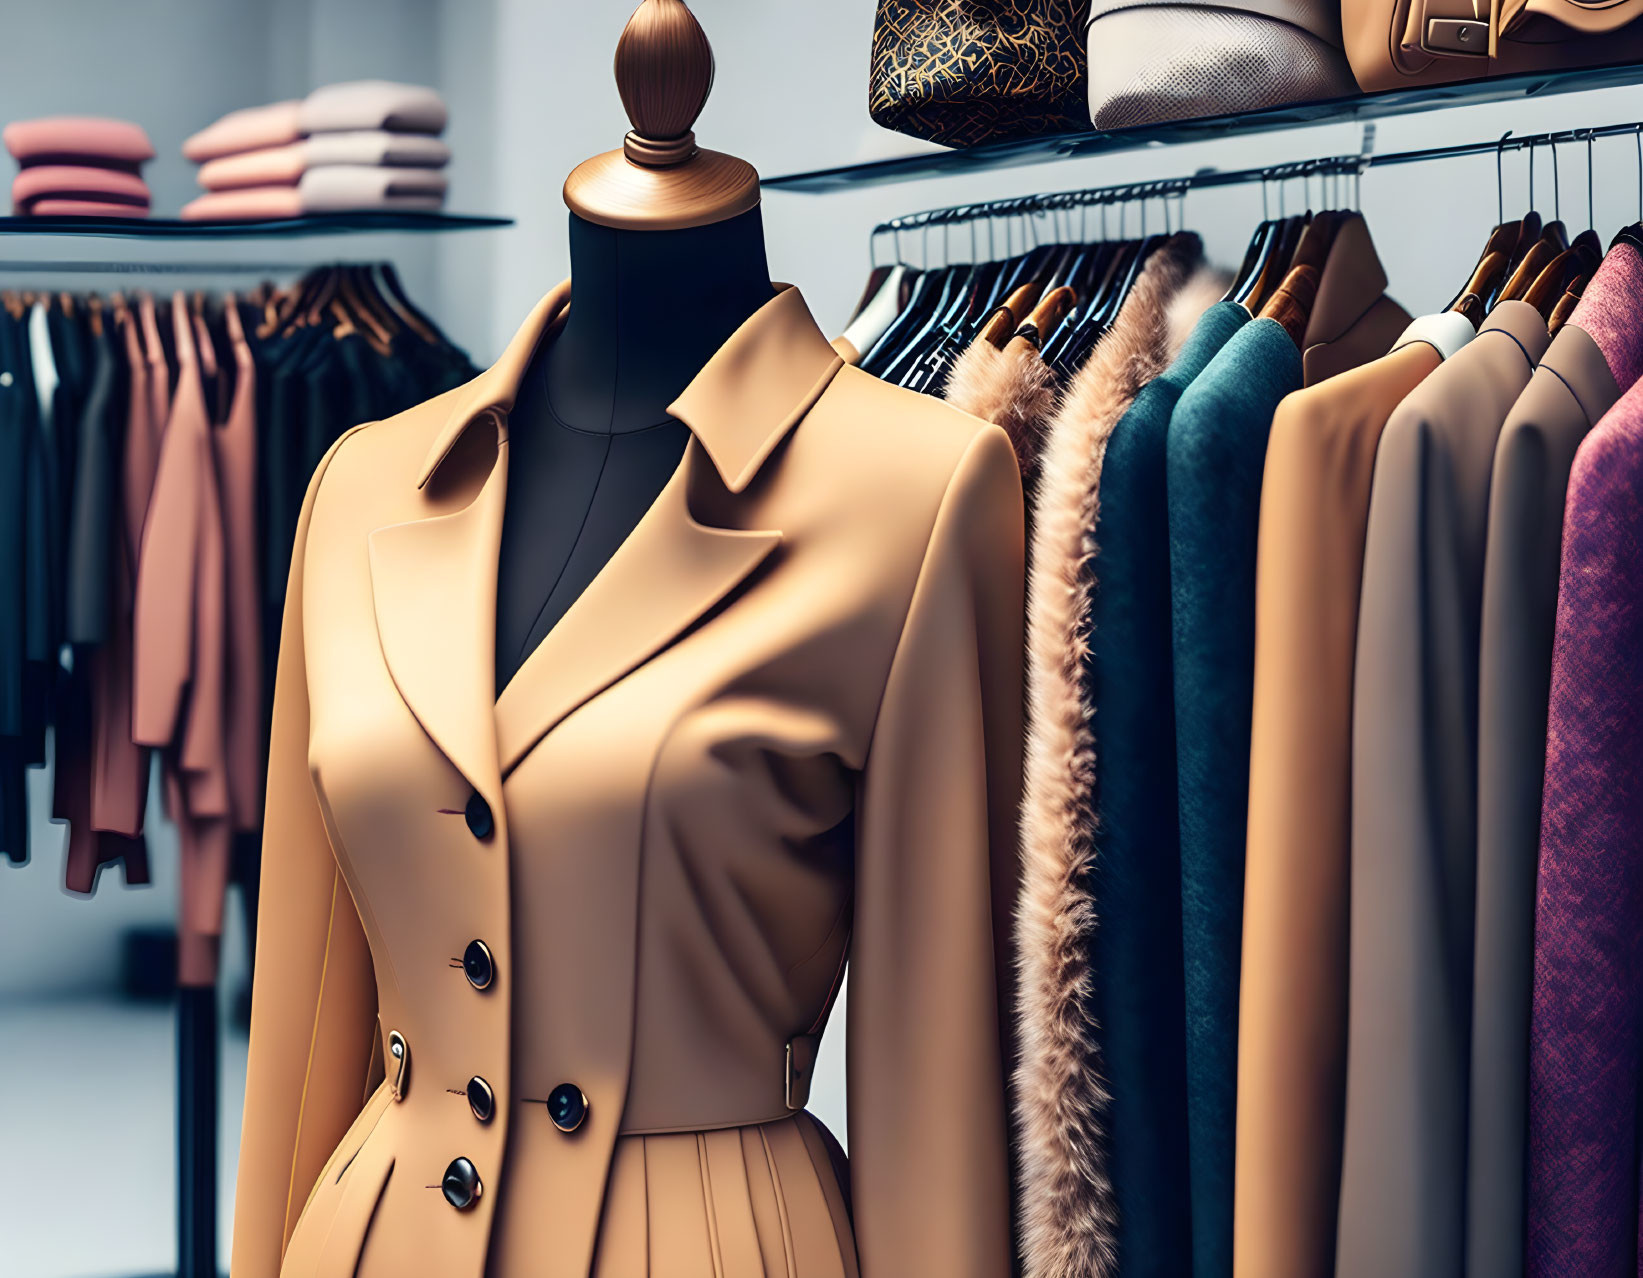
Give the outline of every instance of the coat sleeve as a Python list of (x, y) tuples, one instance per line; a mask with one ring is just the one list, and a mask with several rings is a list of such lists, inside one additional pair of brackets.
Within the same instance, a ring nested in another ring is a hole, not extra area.
[(1020, 476), (1007, 436), (991, 426), (972, 441), (943, 497), (892, 663), (863, 773), (858, 809), (856, 904), (847, 1010), (847, 1076), (852, 1196), (862, 1278), (1004, 1278), (1011, 1269), (1006, 1070), (1011, 921), (1018, 877), (1017, 820), (1021, 773), (1025, 529)]
[(347, 435), (321, 461), (301, 511), (285, 603), (273, 710), (254, 989), (231, 1264), (233, 1278), (277, 1278), (284, 1249), (324, 1163), (362, 1107), (376, 1039), (376, 1000), (372, 964), (358, 914), (331, 847), (308, 768), (309, 710), (304, 643), (303, 579), (306, 542), (315, 495), (331, 459)]

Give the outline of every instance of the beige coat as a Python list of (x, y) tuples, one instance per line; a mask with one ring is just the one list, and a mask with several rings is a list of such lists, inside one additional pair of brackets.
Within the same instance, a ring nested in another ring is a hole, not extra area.
[(1491, 478), (1498, 434), (1549, 341), (1543, 317), (1522, 300), (1497, 303), (1476, 337), (1407, 396), (1385, 428), (1376, 460), (1366, 538), (1354, 677), (1347, 1085), (1337, 1259), (1337, 1278), (1451, 1278), (1464, 1270), (1467, 1096), (1476, 861), (1477, 725), (1479, 640)]
[[(300, 516), (274, 710), (255, 997), (233, 1252), (234, 1278), (560, 1278), (999, 1277), (1010, 1270), (1006, 1111), (998, 973), (1007, 970), (1021, 726), (1023, 521), (1018, 469), (1002, 431), (843, 366), (795, 291), (782, 291), (739, 330), (670, 408), (694, 435), (677, 472), (626, 543), (498, 697), (492, 682), (496, 566), (506, 487), (508, 409), (533, 349), (569, 304), (563, 289), (540, 304), (497, 365), (463, 388), (342, 438), (323, 462)], [(849, 1174), (819, 1124), (796, 1107), (847, 957), (849, 961)]]
[(1256, 633), (1240, 1005), (1233, 1269), (1240, 1278), (1305, 1278), (1331, 1272), (1334, 1261), (1346, 1065), (1353, 668), (1371, 483), (1382, 430), (1403, 399), (1473, 334), (1470, 323), (1457, 314), (1417, 319), (1388, 355), (1288, 396), (1277, 408), (1268, 445), (1262, 489), (1256, 592)]

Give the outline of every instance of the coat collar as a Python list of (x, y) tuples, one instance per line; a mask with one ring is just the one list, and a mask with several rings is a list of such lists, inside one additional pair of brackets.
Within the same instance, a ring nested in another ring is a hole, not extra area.
[[(376, 528), (368, 538), (377, 631), (384, 657), (400, 695), (436, 745), (500, 814), (502, 778), (565, 716), (662, 652), (757, 569), (783, 539), (778, 528), (720, 528), (696, 520), (689, 499), (696, 477), (714, 473), (733, 494), (745, 490), (784, 437), (818, 399), (844, 362), (816, 327), (798, 291), (784, 287), (736, 332), (669, 409), (694, 434), (679, 467), (654, 504), (582, 594), (496, 697), (494, 659), (497, 564), (506, 500), (507, 418), (520, 382), (540, 341), (558, 331), (570, 302), (568, 284), (545, 297), (495, 366), (460, 390), (424, 461), (416, 482), (423, 491), (443, 468), (471, 481), (477, 461), (484, 478), (476, 487), (460, 481), (441, 496), (427, 490), (425, 515)], [(494, 427), (497, 444), (492, 461), (456, 443), (480, 421)]]
[(1319, 283), (1302, 348), (1339, 340), (1384, 294), (1389, 282), (1364, 218), (1357, 213), (1343, 220), (1332, 240)]
[[(803, 417), (845, 362), (820, 331), (797, 288), (778, 284), (775, 296), (740, 326), (669, 407), (669, 414), (686, 425), (709, 457), (730, 492), (742, 492), (795, 423)], [(424, 489), (471, 426), (480, 421), (494, 422), (502, 437), (520, 385), (539, 344), (561, 328), (569, 309), (572, 285), (566, 280), (538, 303), (497, 362), (457, 392), (449, 417), (430, 448), (418, 474), (417, 486)]]

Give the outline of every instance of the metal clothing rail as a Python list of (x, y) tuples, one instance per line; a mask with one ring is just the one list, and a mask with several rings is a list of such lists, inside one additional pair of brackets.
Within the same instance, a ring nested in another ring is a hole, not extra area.
[(1555, 166), (1558, 143), (1590, 143), (1599, 138), (1632, 135), (1638, 140), (1640, 204), (1643, 200), (1643, 121), (1519, 136), (1509, 131), (1498, 139), (1374, 155), (1374, 123), (1364, 125), (1362, 147), (1357, 154), (1331, 156), (1223, 172), (1209, 167), (1187, 176), (965, 204), (905, 215), (881, 223), (871, 232), (874, 243), (880, 235), (987, 219), (1141, 201), (1184, 197), (1189, 191), (1258, 182), (1268, 183), (1327, 176), (1350, 177), (1356, 182), (1368, 169), (1488, 154), (1499, 156), (1509, 151), (1533, 150), (1544, 145), (1551, 148)]
[(135, 262), (128, 260), (87, 260), (17, 259), (0, 261), (0, 276), (15, 274), (73, 274), (280, 275), (305, 272), (327, 264), (308, 262), (253, 262), (233, 260), (217, 261), (173, 261)]

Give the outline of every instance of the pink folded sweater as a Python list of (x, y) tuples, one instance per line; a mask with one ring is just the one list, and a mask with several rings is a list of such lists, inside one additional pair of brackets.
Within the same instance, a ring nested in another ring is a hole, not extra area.
[(96, 202), (126, 205), (138, 213), (147, 211), (150, 201), (149, 189), (141, 177), (121, 170), (87, 165), (47, 165), (31, 165), (17, 173), (12, 185), (12, 200), (15, 211), (25, 214), (33, 212), (35, 202), (47, 199), (91, 200)]
[(306, 171), (296, 186), (255, 187), (208, 193), (183, 206), (182, 217), (189, 220), (251, 220), (292, 218), (307, 214), (358, 211), (436, 211), (442, 208), (447, 181), (438, 170), (357, 166), (332, 166)]
[(31, 216), (44, 217), (86, 217), (138, 219), (148, 216), (148, 207), (103, 201), (49, 198), (34, 201), (29, 210)]
[(155, 156), (155, 151), (146, 133), (139, 125), (122, 120), (94, 117), (58, 116), (9, 123), (0, 135), (7, 150), (23, 165), (80, 161), (122, 168), (135, 172), (137, 167)]
[(450, 160), (450, 148), (437, 138), (423, 134), (393, 133), (379, 129), (321, 134), (281, 146), (261, 148), (207, 161), (199, 170), (198, 181), (208, 192), (245, 188), (295, 185), (309, 169), (340, 165), (430, 168), (441, 168)]
[(262, 106), (245, 108), (228, 113), (213, 124), (188, 138), (182, 147), (185, 157), (196, 162), (202, 162), (248, 150), (282, 145), (294, 141), (301, 136), (299, 121), (300, 101), (287, 101)]

